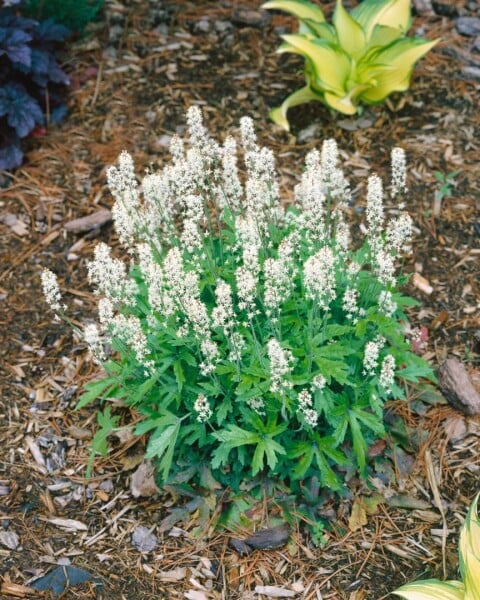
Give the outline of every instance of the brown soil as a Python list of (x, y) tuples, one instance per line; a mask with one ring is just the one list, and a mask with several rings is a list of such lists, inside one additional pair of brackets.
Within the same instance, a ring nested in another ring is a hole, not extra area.
[[(351, 480), (349, 497), (328, 507), (332, 528), (326, 547), (317, 549), (302, 531), (292, 532), (289, 546), (242, 556), (230, 547), (228, 534), (193, 537), (194, 522), (161, 532), (158, 525), (176, 502), (168, 493), (137, 500), (130, 495), (129, 481), (141, 453), (141, 441), (116, 439), (107, 459), (95, 461), (95, 479), (84, 481), (89, 442), (95, 427), (94, 410), (73, 411), (82, 384), (98, 374), (79, 339), (64, 325), (56, 323), (42, 300), (38, 277), (45, 266), (58, 273), (75, 323), (83, 323), (94, 315), (94, 303), (86, 279), (86, 263), (99, 239), (116, 244), (110, 224), (87, 233), (68, 233), (66, 223), (112, 205), (104, 172), (124, 147), (134, 156), (139, 173), (149, 166), (161, 166), (168, 157), (168, 136), (183, 130), (185, 109), (194, 102), (202, 106), (207, 127), (220, 139), (237, 127), (241, 115), (253, 116), (261, 142), (275, 150), (287, 199), (307, 151), (334, 136), (342, 151), (346, 173), (357, 187), (352, 216), (361, 211), (365, 176), (374, 169), (387, 178), (389, 153), (394, 144), (406, 148), (410, 167), (408, 208), (418, 228), (407, 270), (419, 272), (434, 289), (430, 295), (411, 285), (407, 291), (422, 303), (411, 315), (412, 325), (427, 327), (429, 339), (423, 353), (436, 367), (452, 355), (464, 362), (474, 381), (479, 382), (480, 323), (479, 319), (480, 189), (478, 176), (479, 82), (465, 67), (479, 67), (480, 55), (470, 39), (457, 34), (453, 19), (432, 14), (417, 16), (412, 27), (430, 40), (440, 35), (443, 41), (416, 67), (411, 90), (381, 106), (368, 108), (360, 120), (333, 116), (319, 103), (291, 110), (292, 134), (284, 133), (267, 121), (268, 110), (279, 104), (288, 92), (303, 85), (299, 58), (273, 54), (279, 42), (278, 27), (291, 31), (295, 20), (274, 13), (264, 25), (250, 12), (260, 4), (252, 0), (202, 1), (106, 0), (106, 15), (86, 39), (71, 46), (66, 66), (71, 75), (70, 116), (60, 128), (51, 127), (44, 138), (31, 141), (25, 164), (5, 180), (0, 199), (0, 215), (16, 216), (17, 227), (0, 223), (0, 332), (0, 531), (18, 534), (18, 544), (0, 542), (0, 598), (42, 597), (27, 588), (32, 579), (67, 561), (103, 579), (103, 589), (95, 590), (91, 582), (68, 587), (63, 598), (267, 598), (256, 586), (271, 586), (297, 592), (296, 598), (380, 599), (407, 580), (430, 577), (457, 577), (456, 545), (462, 517), (477, 490), (480, 465), (480, 419), (466, 418), (444, 403), (421, 403), (413, 394), (407, 404), (392, 403), (395, 410), (422, 439), (416, 456), (396, 454), (395, 483), (382, 490), (385, 496), (401, 494), (417, 504), (413, 508), (395, 507), (393, 501), (378, 506), (356, 530), (349, 521), (354, 500), (379, 490), (381, 481), (370, 482), (370, 490)], [(156, 551), (141, 555), (132, 544), (131, 534), (140, 523), (159, 535)], [(445, 175), (457, 170), (450, 192), (439, 202), (435, 170)], [(85, 525), (60, 528), (54, 518), (72, 519)], [(307, 126), (318, 124), (312, 135), (301, 143)], [(456, 8), (471, 16), (466, 1), (459, 0)], [(257, 526), (269, 523), (264, 513)], [(448, 537), (442, 550), (442, 532)]]

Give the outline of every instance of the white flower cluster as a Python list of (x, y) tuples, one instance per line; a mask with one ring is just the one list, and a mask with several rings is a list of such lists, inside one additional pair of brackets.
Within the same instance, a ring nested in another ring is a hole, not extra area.
[(304, 265), (304, 283), (307, 297), (315, 301), (323, 310), (328, 310), (329, 305), (336, 297), (336, 283), (335, 279), (336, 257), (330, 248), (325, 246), (316, 253), (308, 258)]
[(213, 413), (211, 408), (207, 399), (203, 394), (199, 394), (196, 399), (194, 405), (194, 409), (197, 414), (197, 421), (201, 423), (207, 422), (211, 417)]
[[(405, 152), (402, 148), (396, 147), (391, 150), (391, 191), (394, 198), (407, 192), (406, 177), (406, 159)], [(402, 203), (399, 208), (403, 208)]]
[(51, 271), (47, 269), (44, 269), (41, 274), (41, 280), (44, 296), (47, 302), (53, 311), (58, 312), (66, 310), (66, 306), (61, 303), (62, 298), (56, 275)]
[(267, 353), (270, 363), (270, 372), (271, 380), (270, 391), (273, 393), (277, 393), (284, 394), (289, 389), (293, 387), (292, 382), (287, 379), (291, 372), (293, 360), (293, 356), (290, 351), (281, 347), (277, 339), (271, 338), (267, 344)]
[(393, 299), (392, 293), (387, 290), (382, 290), (379, 295), (378, 306), (380, 312), (386, 316), (390, 317), (393, 316), (397, 309), (397, 303)]
[(388, 354), (384, 359), (382, 363), (379, 379), (380, 386), (389, 394), (394, 383), (395, 375), (395, 359), (392, 354)]
[(377, 336), (375, 340), (367, 343), (365, 347), (363, 363), (363, 375), (373, 376), (376, 374), (376, 370), (378, 366), (379, 355), (381, 351), (385, 344), (385, 339), (381, 336)]
[(299, 412), (303, 415), (305, 421), (309, 426), (314, 427), (318, 424), (318, 418), (319, 416), (316, 410), (312, 408), (313, 404), (311, 394), (305, 389), (298, 393), (298, 408)]
[(96, 286), (95, 291), (96, 294), (101, 294), (113, 301), (131, 306), (135, 305), (138, 289), (134, 281), (127, 274), (126, 267), (122, 260), (111, 258), (111, 248), (101, 241), (94, 249), (94, 260), (88, 263), (88, 280)]
[(246, 399), (246, 404), (255, 412), (260, 416), (264, 416), (266, 415), (265, 408), (265, 403), (263, 398), (259, 397), (251, 397), (253, 398)]

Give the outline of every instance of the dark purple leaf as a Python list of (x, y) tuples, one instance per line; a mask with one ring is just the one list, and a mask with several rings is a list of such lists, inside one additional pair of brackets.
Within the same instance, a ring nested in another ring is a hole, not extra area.
[(47, 20), (40, 22), (35, 29), (34, 32), (35, 39), (42, 42), (62, 42), (70, 35), (71, 31), (66, 27), (58, 23), (51, 19), (47, 19)]
[(0, 116), (6, 116), (8, 124), (15, 129), (19, 137), (25, 137), (34, 128), (36, 124), (42, 124), (44, 121), (42, 110), (36, 100), (29, 95), (21, 84), (15, 83), (9, 83), (0, 90)]
[[(0, 141), (0, 170), (11, 170), (21, 165), (23, 158), (23, 153), (20, 147), (20, 139), (12, 132), (11, 136), (6, 136), (2, 143)], [(0, 129), (2, 126), (1, 121), (0, 123)]]
[(32, 40), (32, 37), (27, 33), (19, 29), (10, 29), (2, 27), (0, 30), (0, 55), (6, 55), (12, 63), (18, 63), (30, 68), (31, 60), (31, 50), (27, 43)]

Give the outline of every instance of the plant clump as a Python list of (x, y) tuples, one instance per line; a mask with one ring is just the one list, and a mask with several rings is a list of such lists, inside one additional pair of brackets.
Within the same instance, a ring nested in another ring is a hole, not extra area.
[(0, 169), (7, 170), (18, 167), (23, 159), (21, 140), (33, 134), (37, 128), (46, 124), (46, 114), (51, 122), (60, 122), (68, 112), (63, 97), (69, 79), (58, 63), (55, 53), (70, 33), (66, 27), (49, 19), (40, 22), (20, 15), (10, 7), (0, 8)]
[[(382, 410), (388, 398), (405, 399), (403, 382), (434, 377), (428, 364), (410, 350), (401, 321), (405, 319), (404, 308), (416, 303), (400, 293), (399, 286), (407, 279), (396, 271), (399, 255), (409, 248), (413, 222), (402, 206), (406, 184), (405, 153), (397, 147), (392, 153), (392, 195), (399, 203), (395, 217), (385, 218), (383, 182), (374, 174), (367, 181), (365, 235), (361, 244), (353, 246), (345, 212), (351, 200), (351, 189), (338, 163), (338, 147), (333, 139), (307, 154), (304, 172), (294, 192), (294, 203), (286, 208), (281, 202), (273, 152), (258, 145), (251, 118), (243, 117), (240, 128), (244, 170), (238, 164), (237, 141), (230, 135), (221, 145), (209, 136), (197, 106), (187, 112), (188, 139), (172, 138), (170, 163), (160, 172), (148, 173), (139, 185), (131, 156), (123, 151), (116, 166), (108, 168), (108, 183), (115, 200), (112, 210), (117, 233), (130, 258), (125, 262), (115, 258), (107, 244), (99, 243), (87, 273), (99, 297), (97, 322), (85, 326), (84, 338), (96, 360), (104, 366), (106, 377), (89, 384), (79, 402), (80, 407), (100, 398), (105, 407), (99, 414), (100, 427), (93, 444), (94, 451), (107, 452), (106, 439), (118, 422), (111, 415), (110, 399), (120, 400), (140, 416), (133, 433), (149, 437), (145, 456), (154, 460), (163, 483), (183, 469), (210, 468), (216, 480), (237, 490), (242, 482), (261, 475), (289, 484), (316, 476), (322, 485), (339, 491), (347, 467), (367, 476), (367, 446), (387, 432)], [(42, 276), (47, 300), (63, 316), (61, 293), (52, 273)]]

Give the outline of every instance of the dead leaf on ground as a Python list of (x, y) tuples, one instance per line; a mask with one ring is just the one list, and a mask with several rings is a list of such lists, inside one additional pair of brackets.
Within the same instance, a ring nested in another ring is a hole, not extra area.
[(133, 530), (131, 541), (137, 551), (144, 553), (151, 552), (157, 548), (158, 544), (158, 540), (157, 536), (150, 531), (147, 527), (140, 525)]

